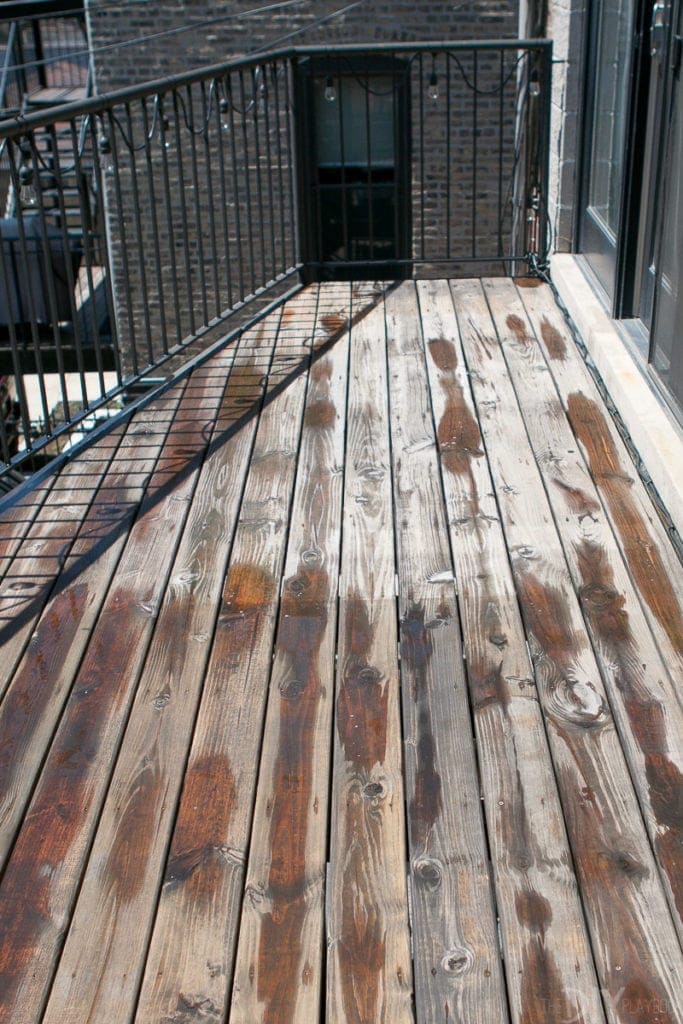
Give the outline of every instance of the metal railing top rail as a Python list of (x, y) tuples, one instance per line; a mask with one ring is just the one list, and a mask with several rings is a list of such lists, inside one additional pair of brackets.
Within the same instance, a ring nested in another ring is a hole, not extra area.
[(57, 119), (65, 121), (89, 114), (95, 114), (112, 106), (129, 103), (223, 76), (228, 73), (250, 68), (266, 62), (312, 57), (348, 56), (378, 53), (404, 54), (408, 53), (529, 51), (552, 53), (552, 39), (499, 39), (494, 40), (390, 42), (363, 44), (345, 44), (330, 46), (301, 46), (259, 51), (219, 63), (98, 95), (88, 99), (51, 107), (48, 112), (38, 112), (0, 121), (0, 138), (15, 138), (29, 131), (49, 124)]

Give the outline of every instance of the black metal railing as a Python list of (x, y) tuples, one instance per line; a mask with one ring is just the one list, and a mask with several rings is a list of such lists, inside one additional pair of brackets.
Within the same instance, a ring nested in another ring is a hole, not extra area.
[[(308, 278), (504, 273), (545, 260), (551, 48), (545, 40), (294, 49), (245, 58), (0, 124), (0, 141), (8, 151), (11, 187), (20, 199), (15, 216), (0, 221), (0, 372), (14, 378), (14, 427), (0, 421), (0, 455), (11, 468), (55, 442), (93, 411), (165, 367), (175, 367), (196, 344), (209, 345), (235, 330), (288, 286)], [(45, 382), (56, 384), (57, 402)]]

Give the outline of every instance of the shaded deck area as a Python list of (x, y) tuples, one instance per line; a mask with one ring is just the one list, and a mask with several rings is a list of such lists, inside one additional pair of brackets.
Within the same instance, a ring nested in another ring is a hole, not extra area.
[(683, 581), (680, 564), (546, 285), (500, 280), (312, 286), (2, 512), (0, 536), (0, 1021), (4, 1024), (220, 1024), (311, 1022), (489, 1024), (671, 1024), (683, 1021), (682, 725)]

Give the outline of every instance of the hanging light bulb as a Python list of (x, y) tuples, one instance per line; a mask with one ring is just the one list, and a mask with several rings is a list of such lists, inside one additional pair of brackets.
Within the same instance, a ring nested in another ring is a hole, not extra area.
[(428, 97), (434, 101), (438, 100), (439, 96), (439, 92), (437, 76), (435, 70), (432, 70), (429, 80), (428, 87)]
[(166, 150), (168, 150), (172, 147), (172, 143), (170, 131), (170, 120), (168, 116), (164, 115), (161, 120), (162, 128), (161, 137), (163, 141), (163, 145)]
[(530, 75), (529, 88), (529, 95), (533, 97), (538, 97), (540, 94), (540, 85), (539, 78), (537, 70), (533, 70)]
[(334, 102), (337, 97), (337, 92), (334, 83), (333, 77), (330, 74), (326, 79), (324, 94), (325, 101)]
[(227, 98), (221, 98), (219, 105), (222, 131), (226, 133), (230, 131), (230, 125), (229, 116), (230, 106)]
[(19, 198), (22, 209), (33, 209), (37, 207), (39, 202), (37, 191), (33, 183), (33, 169), (28, 166), (21, 166), (19, 172), (20, 189)]
[(101, 168), (104, 175), (111, 176), (115, 174), (115, 166), (109, 138), (107, 134), (103, 130), (98, 139), (98, 149), (100, 157)]

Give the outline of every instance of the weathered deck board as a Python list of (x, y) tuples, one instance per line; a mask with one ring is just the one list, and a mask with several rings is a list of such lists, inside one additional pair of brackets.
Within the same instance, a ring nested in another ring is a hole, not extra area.
[[(37, 624), (29, 647), (22, 659), (0, 706), (0, 733), (6, 738), (0, 749), (0, 867), (4, 865), (65, 702), (68, 698), (82, 659), (87, 648), (151, 471), (167, 438), (165, 431), (159, 431), (142, 447), (140, 443), (145, 421), (143, 417), (127, 430), (114, 455), (106, 476), (84, 518), (56, 586)], [(162, 415), (171, 415), (173, 406), (163, 412), (159, 403), (148, 413), (158, 422)], [(176, 406), (181, 396), (179, 391), (172, 401)]]
[[(289, 432), (284, 430), (283, 449), (278, 442), (277, 405), (273, 402), (257, 419), (268, 363), (267, 348), (257, 356), (248, 348), (237, 364), (239, 387), (233, 391), (228, 381), (225, 405), (216, 422), (208, 456), (202, 464), (141, 679), (75, 910), (72, 929), (61, 958), (43, 1020), (69, 1022), (87, 1018), (93, 1021), (128, 1020), (133, 1013), (184, 770), (215, 623), (216, 613), (237, 518), (254, 519), (256, 538), (270, 512), (262, 503), (286, 511), (287, 478), (284, 473), (279, 493), (279, 473), (296, 460), (288, 450)], [(296, 388), (283, 393), (284, 413), (293, 412), (294, 452), (296, 448)], [(69, 941), (79, 925), (89, 929), (95, 949), (84, 950), (79, 942)], [(252, 438), (259, 423), (252, 454)], [(260, 486), (248, 485), (256, 477)]]
[[(260, 446), (270, 442), (272, 453), (290, 452), (279, 487), (287, 490), (278, 503), (275, 493), (263, 502), (274, 466), (261, 458), (261, 472), (249, 478), (245, 495), (246, 514), (240, 517), (222, 598), (222, 605), (186, 777), (186, 781), (166, 870), (154, 935), (137, 1015), (141, 1022), (189, 1012), (187, 1003), (199, 1004), (208, 1020), (222, 1020), (229, 997), (258, 764), (263, 715), (271, 669), (271, 651), (287, 532), (288, 506), (296, 463), (298, 429), (306, 385), (306, 373), (302, 374), (287, 406), (280, 398), (274, 406), (269, 429)], [(304, 294), (280, 327), (279, 352), (296, 358), (307, 367), (317, 325), (316, 291)], [(348, 287), (335, 312), (341, 319), (348, 318)], [(219, 813), (212, 814), (212, 801), (218, 801)], [(286, 417), (292, 421), (284, 430), (280, 425)]]
[[(77, 677), (22, 828), (15, 845), (0, 890), (0, 912), (4, 923), (0, 962), (0, 1021), (37, 1020), (51, 980), (52, 969), (69, 922), (69, 916), (80, 882), (83, 865), (108, 782), (119, 739), (150, 636), (158, 604), (162, 599), (170, 561), (192, 494), (195, 473), (185, 474), (188, 456), (206, 447), (198, 405), (211, 414), (211, 393), (216, 391), (213, 381), (198, 382), (180, 397), (177, 416), (173, 419), (161, 457), (150, 480), (145, 499)], [(154, 418), (154, 432), (159, 430), (159, 413), (165, 437), (169, 400)], [(182, 484), (168, 493), (168, 483), (180, 468), (185, 475)], [(145, 437), (145, 416), (137, 426)], [(46, 905), (50, 913), (40, 913)]]
[(683, 960), (616, 728), (536, 462), (530, 453), (525, 426), (492, 323), (487, 320), (487, 306), (480, 282), (452, 282), (452, 290), (473, 391), (534, 664), (538, 692), (543, 710), (577, 874), (580, 880), (598, 976), (614, 1022), (632, 1023), (630, 993), (639, 993), (640, 999), (669, 1006), (668, 1020), (683, 1019), (683, 992), (673, 979), (683, 977)]
[[(512, 282), (488, 281), (484, 287), (531, 442), (555, 519), (562, 523), (561, 538), (575, 589), (578, 593), (648, 829), (662, 872), (678, 936), (683, 939), (683, 820), (670, 796), (683, 790), (683, 716), (678, 689), (661, 658), (617, 542), (606, 521), (595, 485), (579, 452), (546, 363), (534, 337), (523, 306)], [(565, 359), (580, 359), (573, 345), (567, 347)]]
[[(0, 641), (3, 655), (0, 664), (0, 700), (5, 695), (10, 681), (74, 543), (76, 536), (82, 533), (87, 537), (86, 517), (118, 446), (122, 432), (120, 428), (87, 451), (77, 462), (67, 465), (45, 499), (39, 516), (28, 529), (0, 583)], [(56, 608), (52, 622), (53, 630), (46, 620), (33, 644), (41, 647), (48, 661), (55, 642), (60, 611)]]
[(317, 284), (218, 353), (95, 447), (87, 449), (15, 505), (0, 505), (0, 610), (6, 608), (0, 675), (8, 685), (0, 712), (0, 836), (8, 857), (0, 882), (0, 1024), (279, 1024), (341, 1021), (499, 1024), (682, 1024), (678, 942), (669, 911), (679, 898), (681, 703), (676, 633), (683, 574), (545, 289), (496, 281)]
[(482, 437), (480, 433), (448, 284), (419, 282), (418, 289), (456, 573), (471, 702), (478, 743), (479, 763), (505, 957), (506, 979), (512, 1019), (521, 1024), (545, 1024), (551, 1018), (600, 1022), (604, 1017), (547, 742), (545, 730)]
[(483, 821), (447, 523), (444, 508), (423, 344), (414, 327), (420, 316), (413, 282), (404, 284), (386, 299), (392, 450), (397, 549), (406, 789), (412, 906), (416, 1015), (420, 1024), (455, 1021), (504, 1024), (508, 1018)]
[[(330, 739), (334, 688), (337, 594), (341, 525), (346, 393), (349, 341), (347, 333), (311, 369), (283, 585), (246, 882), (230, 1019), (237, 1024), (285, 1024), (318, 1020), (324, 988), (324, 910)], [(350, 320), (350, 285), (324, 289), (318, 309), (316, 335), (324, 339)]]
[[(683, 571), (664, 528), (634, 467), (627, 450), (588, 370), (581, 360), (565, 358), (565, 353), (573, 347), (573, 341), (546, 285), (535, 287), (521, 287), (519, 291), (538, 338), (545, 352), (574, 433), (585, 455), (614, 532), (618, 540), (664, 660), (679, 681), (683, 679)], [(679, 685), (679, 701), (683, 704), (683, 693)]]
[(354, 1020), (375, 1024), (387, 1020), (400, 1024), (414, 1020), (411, 1005), (412, 981), (406, 889), (405, 815), (402, 771), (392, 506), (387, 398), (385, 326), (383, 307), (377, 307), (354, 331), (349, 373), (342, 557), (341, 561), (338, 658), (335, 709), (328, 888), (327, 1019), (332, 1023)]

